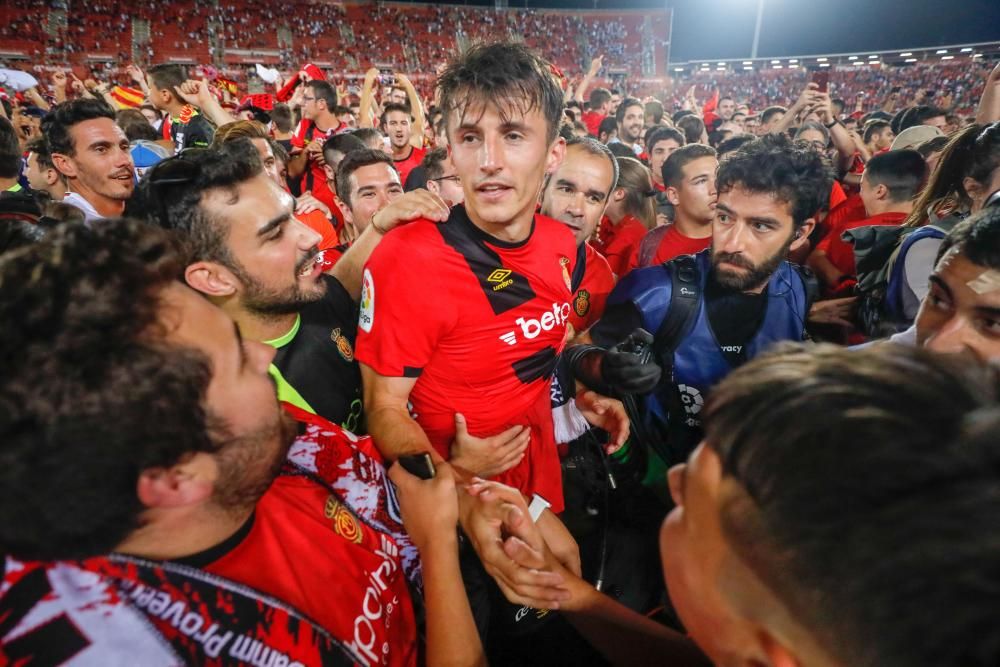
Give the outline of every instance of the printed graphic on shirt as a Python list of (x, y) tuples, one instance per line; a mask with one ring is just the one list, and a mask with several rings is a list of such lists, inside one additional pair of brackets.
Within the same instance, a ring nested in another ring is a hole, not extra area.
[(371, 332), (374, 315), (374, 308), (375, 290), (374, 281), (371, 273), (367, 267), (363, 273), (363, 278), (360, 313), (359, 318), (359, 328), (366, 332)]

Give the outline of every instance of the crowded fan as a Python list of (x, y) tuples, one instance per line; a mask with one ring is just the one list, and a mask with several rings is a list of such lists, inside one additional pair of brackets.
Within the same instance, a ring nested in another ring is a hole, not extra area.
[(101, 0), (78, 10), (38, 1), (0, 15), (6, 67), (0, 69), (0, 604), (0, 665), (677, 665), (984, 667), (1000, 664), (1000, 106), (1000, 66), (978, 54), (944, 63), (706, 70), (696, 65), (658, 78), (657, 15), (424, 5), (190, 0), (170, 4)]

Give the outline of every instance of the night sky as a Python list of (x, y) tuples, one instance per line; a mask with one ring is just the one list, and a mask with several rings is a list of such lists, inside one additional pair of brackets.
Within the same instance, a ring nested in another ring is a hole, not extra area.
[[(1000, 42), (1000, 0), (766, 0), (759, 55), (772, 57), (912, 48), (981, 42)], [(749, 57), (758, 0), (668, 0), (675, 11), (671, 57), (672, 62), (701, 59)], [(664, 7), (664, 0), (597, 0), (597, 9)], [(527, 0), (530, 7), (594, 8), (594, 0)], [(525, 7), (525, 0), (508, 0), (511, 7)], [(465, 4), (494, 5), (492, 1), (474, 0)]]

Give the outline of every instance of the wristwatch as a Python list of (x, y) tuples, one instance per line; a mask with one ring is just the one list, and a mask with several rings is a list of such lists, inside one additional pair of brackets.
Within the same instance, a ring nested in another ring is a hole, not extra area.
[(840, 123), (840, 119), (834, 119), (831, 123), (823, 125), (828, 129), (830, 129), (834, 126)]

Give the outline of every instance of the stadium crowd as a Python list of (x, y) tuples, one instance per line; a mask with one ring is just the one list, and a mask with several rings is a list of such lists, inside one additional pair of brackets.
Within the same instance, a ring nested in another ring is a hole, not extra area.
[[(39, 80), (4, 69), (0, 139), (0, 664), (480, 665), (485, 664), (843, 665), (985, 667), (1000, 662), (1000, 447), (1000, 65), (741, 75), (697, 74), (665, 91), (605, 87), (608, 63), (639, 67), (629, 25), (526, 11), (498, 15), (503, 26), (462, 21), (464, 8), (429, 7), (405, 20), (388, 4), (352, 21), (356, 49), (324, 54), (324, 38), (359, 7), (291, 3), (288, 18), (297, 34), (317, 38), (283, 52), (297, 64), (268, 73), (268, 92), (252, 92), (212, 67), (132, 63), (85, 72), (37, 58)], [(234, 5), (199, 2), (152, 27), (157, 38), (206, 55), (215, 29), (251, 47), (279, 44), (245, 16), (274, 11), (256, 0)], [(432, 43), (413, 78), (367, 61), (378, 48), (405, 55), (414, 20)], [(109, 29), (91, 38), (117, 46), (130, 16), (158, 9), (159, 4), (90, 3)], [(588, 55), (571, 36), (583, 30), (609, 45), (578, 77), (561, 67)], [(460, 23), (472, 45), (459, 53), (447, 43)], [(520, 26), (524, 41), (496, 39)]]

